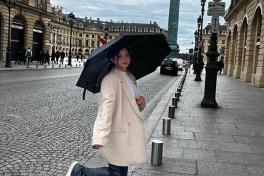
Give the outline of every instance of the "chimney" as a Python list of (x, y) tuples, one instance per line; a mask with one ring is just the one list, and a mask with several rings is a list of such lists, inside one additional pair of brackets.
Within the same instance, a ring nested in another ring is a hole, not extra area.
[(97, 18), (97, 22), (101, 21), (100, 20), (100, 18)]
[(152, 24), (152, 21), (150, 21), (150, 24)]

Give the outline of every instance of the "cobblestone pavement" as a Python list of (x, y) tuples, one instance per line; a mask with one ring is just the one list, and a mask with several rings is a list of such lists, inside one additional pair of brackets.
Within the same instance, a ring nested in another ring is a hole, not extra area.
[[(76, 160), (84, 162), (90, 159), (96, 153), (91, 148), (91, 136), (93, 124), (97, 110), (97, 95), (92, 94), (87, 92), (85, 101), (82, 100), (82, 89), (75, 86), (78, 76), (81, 72), (83, 68), (73, 68), (71, 69), (37, 70), (3, 71), (0, 72), (0, 144), (0, 176), (13, 176), (17, 175), (40, 176), (61, 176), (65, 174), (69, 164), (72, 160)], [(171, 81), (177, 78), (169, 76), (161, 76), (157, 71), (152, 74), (140, 80), (139, 85), (141, 92), (146, 98), (148, 102), (157, 94)]]

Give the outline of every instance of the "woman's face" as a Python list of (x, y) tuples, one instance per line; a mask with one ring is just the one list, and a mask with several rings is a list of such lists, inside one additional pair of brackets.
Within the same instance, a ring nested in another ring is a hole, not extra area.
[(122, 48), (124, 49), (121, 49), (116, 57), (113, 62), (115, 63), (117, 69), (123, 71), (127, 71), (127, 69), (130, 63), (131, 59), (127, 49), (126, 48)]

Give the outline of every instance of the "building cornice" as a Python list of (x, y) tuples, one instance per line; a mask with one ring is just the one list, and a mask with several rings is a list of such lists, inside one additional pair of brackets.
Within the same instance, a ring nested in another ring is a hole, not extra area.
[(15, 8), (19, 10), (21, 9), (21, 10), (30, 12), (31, 14), (32, 12), (37, 14), (41, 14), (48, 18), (52, 18), (56, 15), (54, 13), (48, 12), (38, 8), (31, 6), (21, 3), (18, 3)]
[(224, 15), (224, 19), (227, 21), (230, 21), (232, 18), (238, 14), (238, 12), (242, 11), (244, 6), (246, 6), (251, 2), (247, 0), (240, 0), (242, 1), (237, 1), (235, 5), (233, 5), (231, 4), (227, 11), (225, 17)]

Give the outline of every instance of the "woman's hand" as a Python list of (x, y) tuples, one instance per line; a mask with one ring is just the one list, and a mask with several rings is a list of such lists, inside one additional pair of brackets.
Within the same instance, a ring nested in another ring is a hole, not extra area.
[(94, 149), (99, 149), (103, 146), (101, 145), (96, 144), (91, 147)]
[(141, 97), (136, 98), (136, 102), (139, 107), (141, 107), (138, 109), (143, 110), (145, 106), (145, 98), (143, 96), (139, 96)]

